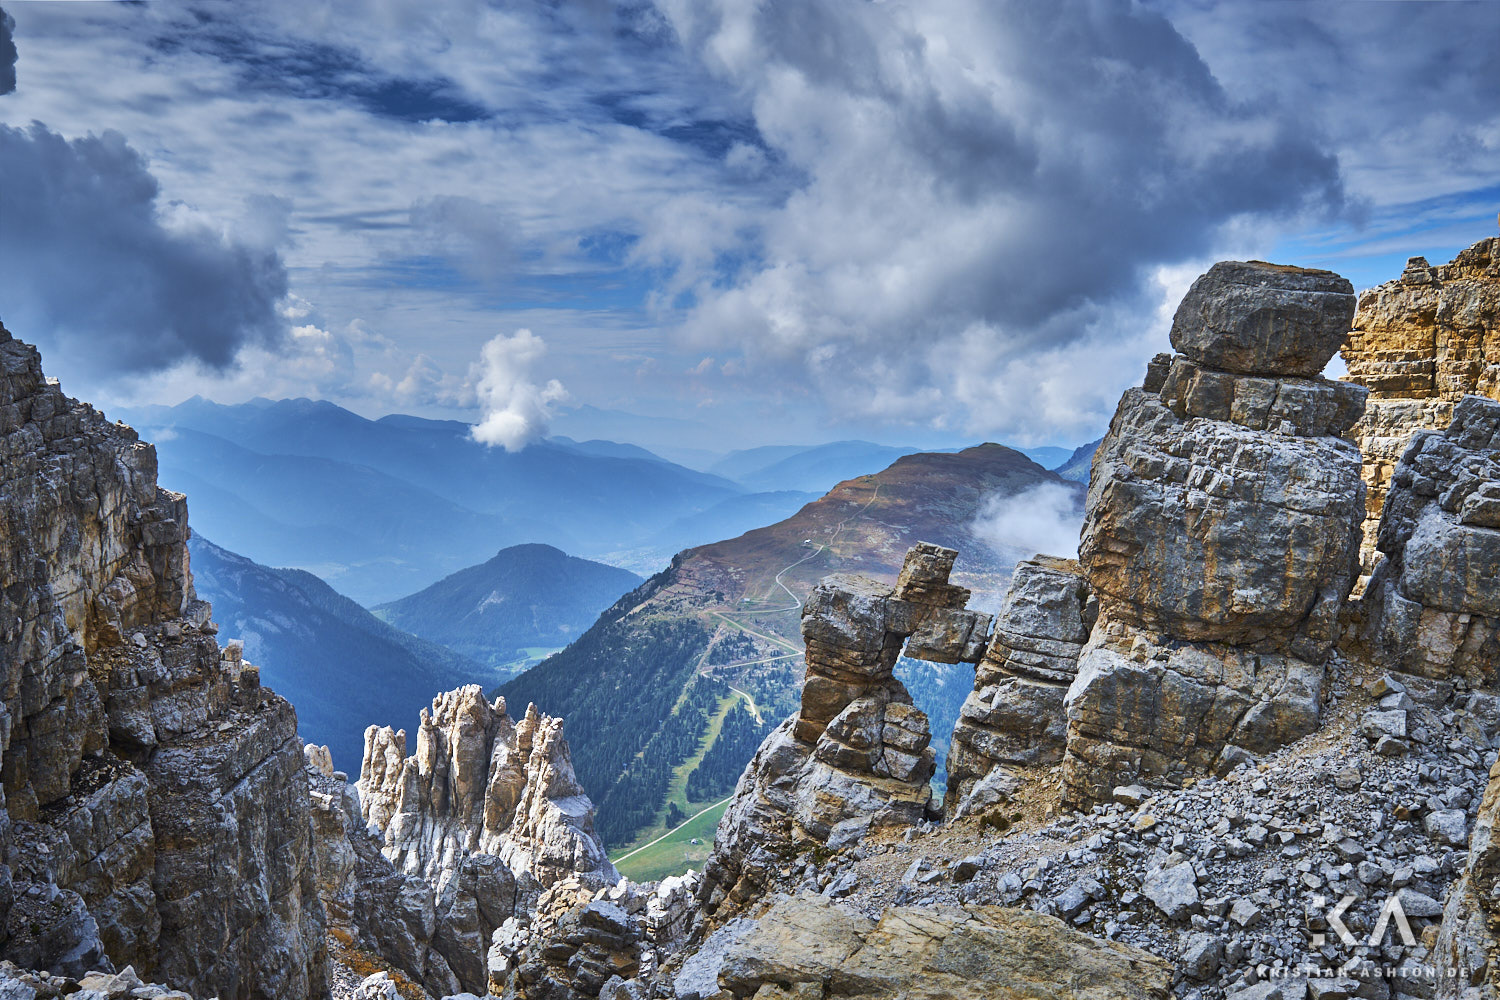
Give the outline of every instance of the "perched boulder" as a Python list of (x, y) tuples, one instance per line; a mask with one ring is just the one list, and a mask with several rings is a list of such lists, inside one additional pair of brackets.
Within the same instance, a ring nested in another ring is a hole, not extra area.
[(1500, 676), (1500, 576), (1500, 402), (1468, 395), (1453, 405), (1453, 419), (1446, 431), (1418, 431), (1396, 468), (1386, 497), (1378, 537), (1379, 560), (1366, 590), (1367, 638), (1372, 653), (1383, 666), (1436, 679), (1460, 675), (1492, 687)]
[(1351, 282), (1333, 272), (1271, 264), (1259, 261), (1239, 262), (1219, 262), (1194, 282), (1176, 311), (1171, 329), (1171, 346), (1197, 364), (1237, 374), (1316, 378), (1341, 344), (1350, 326), (1356, 305)]
[(1089, 635), (1088, 590), (1077, 562), (1040, 556), (1018, 563), (986, 653), (976, 669), (974, 690), (967, 696), (960, 711), (947, 758), (947, 797), (960, 812), (974, 784), (1000, 765), (1052, 764), (1062, 760), (1068, 728), (1063, 699), (1076, 674), (1077, 660)]
[(1351, 382), (1367, 388), (1370, 394), (1363, 418), (1348, 432), (1362, 452), (1362, 474), (1368, 488), (1362, 554), (1364, 573), (1374, 569), (1377, 535), (1386, 492), (1398, 462), (1416, 431), (1447, 427), (1456, 401), (1470, 394), (1500, 399), (1500, 249), (1500, 238), (1488, 238), (1462, 251), (1450, 263), (1433, 267), (1422, 257), (1411, 258), (1401, 278), (1362, 293), (1342, 354)]
[(1079, 559), (1100, 611), (1066, 697), (1068, 732), (1064, 772), (1064, 799), (1075, 806), (1103, 800), (1114, 787), (1143, 777), (1174, 780), (1211, 767), (1228, 746), (1264, 753), (1317, 728), (1323, 665), (1339, 635), (1340, 611), (1355, 581), (1364, 497), (1357, 450), (1339, 436), (1360, 416), (1363, 389), (1315, 377), (1336, 349), (1353, 304), (1348, 282), (1331, 274), (1260, 264), (1218, 265), (1195, 284), (1174, 319), (1173, 342), (1186, 356), (1153, 361), (1145, 388), (1127, 390), (1094, 460)]

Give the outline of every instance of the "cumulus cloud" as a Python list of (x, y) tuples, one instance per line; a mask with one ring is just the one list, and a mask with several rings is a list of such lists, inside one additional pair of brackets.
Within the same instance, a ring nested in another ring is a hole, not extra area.
[(0, 96), (13, 92), (17, 85), (16, 66), (18, 51), (14, 41), (15, 20), (0, 7)]
[(568, 396), (563, 386), (556, 378), (542, 385), (533, 380), (532, 371), (546, 350), (545, 343), (528, 329), (520, 329), (512, 336), (497, 335), (483, 347), (474, 390), (483, 412), (481, 421), (470, 432), (474, 440), (490, 446), (499, 446), (508, 451), (517, 451), (546, 434), (553, 406)]
[(1039, 554), (1076, 558), (1083, 517), (1082, 490), (1055, 483), (1042, 483), (1012, 495), (993, 495), (984, 501), (970, 529), (975, 538), (990, 547), (1004, 559), (1024, 559)]
[(136, 373), (160, 370), (188, 360), (223, 370), (246, 345), (272, 346), (281, 340), (287, 326), (276, 306), (289, 290), (286, 270), (275, 248), (245, 243), (184, 207), (159, 204), (157, 182), (142, 157), (115, 131), (69, 140), (36, 122), (26, 129), (0, 127), (0, 299), (6, 322), (18, 334), (47, 346), (63, 347), (80, 363), (101, 371)]
[[(687, 329), (701, 342), (743, 344), (756, 361), (779, 363), (789, 379), (805, 374), (844, 413), (940, 423), (982, 432), (1034, 424), (1040, 411), (1078, 430), (1103, 422), (1100, 408), (1059, 406), (1055, 398), (1091, 359), (1073, 346), (1133, 338), (1131, 359), (1144, 356), (1140, 316), (1156, 306), (1147, 294), (1155, 268), (1212, 253), (1239, 220), (1334, 214), (1346, 205), (1337, 160), (1287, 107), (1245, 103), (1223, 89), (1195, 50), (1162, 15), (1143, 5), (1106, 0), (1078, 5), (970, 0), (869, 4), (822, 0), (752, 4), (661, 0), (681, 38), (719, 77), (749, 96), (760, 135), (806, 181), (761, 221), (749, 264), (726, 280), (721, 273), (700, 280)], [(1125, 371), (1099, 370), (1114, 392), (1138, 372), (1132, 362)]]

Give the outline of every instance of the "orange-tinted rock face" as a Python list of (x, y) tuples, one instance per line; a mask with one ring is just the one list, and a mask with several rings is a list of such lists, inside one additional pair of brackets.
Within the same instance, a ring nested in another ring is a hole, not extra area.
[(1363, 476), (1368, 488), (1362, 557), (1366, 573), (1371, 567), (1381, 510), (1392, 473), (1413, 434), (1419, 429), (1447, 427), (1454, 402), (1466, 394), (1477, 394), (1500, 400), (1500, 238), (1488, 238), (1467, 249), (1445, 265), (1432, 267), (1422, 258), (1412, 258), (1401, 277), (1362, 294), (1351, 330), (1341, 350), (1351, 380), (1371, 390), (1364, 417), (1347, 433), (1363, 452)]

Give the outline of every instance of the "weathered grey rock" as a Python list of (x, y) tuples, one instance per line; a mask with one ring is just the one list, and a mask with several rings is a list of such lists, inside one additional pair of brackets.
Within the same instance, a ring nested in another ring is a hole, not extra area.
[(127, 428), (68, 398), (43, 376), (37, 352), (0, 328), (0, 622), (0, 803), (0, 852), (15, 868), (0, 874), (0, 954), (35, 968), (80, 974), (132, 965), (205, 996), (318, 997), (326, 992), (326, 944), (310, 856), (308, 795), (294, 713), (287, 703), (259, 685), (259, 674), (234, 643), (220, 651), (207, 605), (195, 600), (188, 567), (186, 498), (157, 487), (155, 451)]
[(1333, 274), (1259, 264), (1220, 264), (1198, 280), (1178, 311), (1172, 342), (1186, 354), (1150, 380), (1160, 391), (1128, 390), (1095, 457), (1079, 559), (1100, 611), (1064, 702), (1069, 720), (1064, 771), (1065, 801), (1078, 806), (1104, 800), (1113, 788), (1141, 777), (1175, 782), (1195, 772), (1231, 769), (1228, 753), (1267, 753), (1317, 728), (1325, 662), (1340, 631), (1340, 612), (1356, 578), (1363, 496), (1357, 451), (1339, 436), (1361, 411), (1363, 394), (1314, 377), (1336, 348), (1354, 306), (1347, 282)]
[(465, 989), (484, 991), (489, 978), (484, 958), (493, 930), (525, 908), (528, 899), (518, 892), (516, 879), (500, 859), (486, 854), (463, 856), (439, 889), (418, 874), (399, 871), (382, 853), (383, 842), (368, 833), (355, 789), (319, 767), (318, 748), (309, 747), (307, 777), (311, 788), (313, 844), (318, 891), (328, 917), (330, 934), (342, 945), (377, 956), (434, 996)]
[(1219, 262), (1196, 280), (1176, 310), (1171, 330), (1171, 344), (1177, 351), (1206, 366), (1247, 375), (1317, 376), (1336, 352), (1350, 328), (1356, 305), (1351, 282), (1333, 272), (1256, 262)]
[(1480, 997), (1494, 997), (1496, 992), (1493, 976), (1500, 967), (1500, 842), (1495, 835), (1496, 822), (1500, 817), (1500, 761), (1491, 767), (1468, 846), (1467, 862), (1460, 879), (1452, 886), (1443, 909), (1441, 923), (1432, 951), (1432, 962), (1436, 970), (1437, 996), (1445, 999), (1474, 995), (1465, 991), (1472, 987), (1482, 989)]
[(531, 705), (520, 722), (511, 721), (503, 699), (487, 702), (477, 684), (440, 694), (422, 714), (414, 755), (406, 757), (406, 732), (370, 726), (358, 786), (364, 820), (383, 836), (385, 854), (402, 871), (427, 878), (440, 892), (468, 854), (497, 856), (516, 877), (543, 887), (575, 874), (602, 885), (619, 879), (593, 829), (593, 806), (575, 776), (560, 719), (544, 716)]
[(907, 1000), (966, 1000), (1002, 996), (1085, 999), (1167, 997), (1172, 975), (1168, 964), (1142, 951), (1074, 932), (1056, 919), (1033, 912), (995, 907), (890, 907), (875, 921), (816, 895), (782, 898), (768, 912), (725, 944), (716, 984), (734, 997), (885, 998)]
[(1095, 461), (1079, 558), (1104, 617), (1193, 642), (1217, 642), (1289, 654), (1317, 662), (1326, 657), (1338, 633), (1338, 611), (1354, 582), (1362, 502), (1357, 450), (1340, 438), (1283, 436), (1206, 418), (1178, 419), (1156, 396), (1128, 389)]
[(1384, 504), (1377, 544), (1381, 558), (1368, 585), (1364, 605), (1369, 608), (1365, 639), (1374, 658), (1387, 666), (1432, 678), (1463, 676), (1491, 686), (1500, 678), (1500, 595), (1493, 583), (1500, 575), (1500, 531), (1492, 522), (1492, 500), (1500, 490), (1500, 402), (1468, 395), (1453, 405), (1453, 419), (1445, 432), (1418, 432), (1395, 470)]
[(1150, 872), (1142, 883), (1141, 891), (1169, 920), (1181, 920), (1199, 906), (1200, 900), (1193, 866), (1185, 859), (1179, 859), (1180, 863), (1169, 865)]
[(806, 647), (806, 670), (799, 712), (769, 734), (741, 778), (718, 829), (714, 852), (705, 868), (703, 899), (712, 912), (728, 898), (734, 907), (758, 894), (773, 855), (803, 841), (843, 846), (882, 826), (910, 826), (924, 819), (931, 803), (930, 779), (936, 766), (927, 720), (892, 671), (901, 653), (946, 662), (976, 662), (985, 654), (991, 617), (962, 608), (969, 592), (947, 582), (957, 552), (921, 542), (910, 550), (896, 588), (861, 577), (832, 576), (821, 582), (802, 608), (802, 632)]
[(999, 765), (1051, 764), (1062, 760), (1068, 726), (1063, 701), (1089, 630), (1084, 618), (1088, 591), (1077, 562), (1044, 556), (1018, 563), (986, 653), (976, 669), (974, 690), (965, 698), (947, 756), (948, 796), (960, 812), (973, 813), (973, 805), (965, 802), (973, 785)]
[(1073, 802), (1104, 802), (1115, 788), (1142, 779), (1175, 783), (1192, 774), (1216, 771), (1220, 757), (1235, 752), (1267, 753), (1317, 729), (1323, 683), (1322, 668), (1290, 656), (1271, 653), (1252, 653), (1224, 644), (1152, 643), (1124, 624), (1101, 622), (1080, 660), (1078, 676), (1068, 694), (1069, 742), (1064, 767), (1065, 792)]

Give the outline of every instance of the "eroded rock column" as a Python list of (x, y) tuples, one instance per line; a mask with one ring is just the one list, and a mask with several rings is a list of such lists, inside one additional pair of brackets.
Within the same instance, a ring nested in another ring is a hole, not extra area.
[(957, 551), (921, 542), (910, 550), (895, 587), (862, 577), (833, 576), (823, 580), (803, 606), (802, 631), (806, 647), (806, 668), (801, 709), (769, 735), (741, 778), (716, 835), (714, 853), (705, 868), (703, 898), (712, 911), (727, 899), (737, 902), (754, 897), (765, 871), (799, 843), (838, 845), (852, 842), (874, 827), (912, 825), (929, 814), (935, 758), (927, 720), (892, 671), (903, 650), (910, 656), (941, 662), (978, 662), (989, 639), (990, 616), (965, 609), (970, 592), (948, 582)]
[(1172, 781), (1213, 767), (1229, 746), (1262, 753), (1316, 729), (1324, 663), (1336, 638), (1340, 610), (1355, 580), (1363, 505), (1359, 452), (1341, 436), (1361, 415), (1365, 388), (1317, 377), (1347, 332), (1355, 305), (1350, 282), (1332, 273), (1257, 263), (1220, 263), (1195, 282), (1176, 313), (1171, 333), (1176, 357), (1157, 356), (1142, 387), (1126, 392), (1094, 461), (1079, 559), (1100, 611), (1067, 697), (1068, 747), (1064, 763), (1064, 799), (1075, 806), (1099, 801), (1116, 786), (1145, 778)]
[(1087, 639), (1092, 618), (1082, 567), (1074, 560), (1041, 556), (1018, 563), (986, 653), (976, 668), (975, 685), (961, 708), (947, 759), (949, 816), (967, 813), (968, 796), (976, 784), (1000, 767), (1057, 764), (1063, 757), (1068, 729), (1063, 699), (1077, 672), (1077, 661)]

